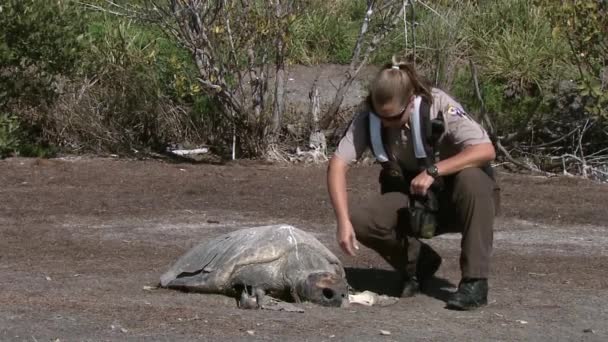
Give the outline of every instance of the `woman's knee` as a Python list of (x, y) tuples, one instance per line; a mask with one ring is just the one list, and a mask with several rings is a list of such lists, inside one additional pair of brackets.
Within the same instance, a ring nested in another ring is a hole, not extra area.
[(398, 223), (398, 219), (401, 211), (408, 206), (407, 196), (399, 193), (388, 193), (373, 198), (361, 206), (356, 207), (351, 210), (350, 219), (358, 239), (365, 240), (369, 237), (384, 238), (395, 234), (395, 229)]

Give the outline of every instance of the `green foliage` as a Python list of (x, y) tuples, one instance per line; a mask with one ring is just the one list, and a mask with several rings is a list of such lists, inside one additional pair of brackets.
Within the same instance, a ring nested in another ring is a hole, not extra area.
[[(439, 1), (434, 3), (437, 14), (418, 7), (416, 20), (420, 23), (416, 30), (416, 54), (419, 67), (431, 82), (451, 92), (473, 112), (480, 111), (469, 64), (471, 60), (477, 67), (477, 76), (487, 111), (491, 116), (499, 134), (511, 132), (525, 126), (545, 109), (547, 100), (556, 82), (573, 77), (574, 68), (566, 62), (567, 46), (564, 42), (551, 38), (551, 28), (548, 23), (546, 10), (534, 5), (531, 0), (515, 0), (511, 1), (489, 0), (484, 2), (464, 1), (453, 2)], [(411, 54), (413, 49), (413, 38), (410, 34), (407, 48), (402, 54)], [(398, 40), (405, 41), (401, 32)]]
[(513, 96), (537, 95), (547, 88), (553, 80), (567, 77), (562, 61), (565, 57), (566, 47), (564, 43), (551, 38), (551, 28), (547, 21), (546, 11), (540, 7), (534, 6), (530, 0), (517, 0), (508, 2), (497, 1), (481, 6), (468, 18), (467, 35), (471, 44), (472, 56), (477, 63), (482, 66), (482, 75), (491, 80), (495, 80), (504, 84), (509, 89)]
[(555, 38), (564, 37), (568, 42), (570, 49), (570, 59), (578, 69), (579, 90), (581, 95), (592, 99), (587, 107), (588, 111), (597, 117), (608, 119), (608, 78), (607, 74), (608, 38), (608, 2), (604, 0), (567, 0), (558, 2), (547, 0), (535, 0), (538, 4), (547, 8), (553, 29), (552, 33)]
[(0, 113), (0, 158), (3, 158), (15, 155), (30, 157), (49, 157), (55, 155), (55, 149), (36, 139), (31, 127), (23, 127), (19, 117), (14, 114), (4, 113)]
[[(415, 32), (411, 26), (412, 12), (409, 7), (406, 13), (407, 25), (401, 20), (396, 30), (392, 32), (384, 43), (373, 56), (372, 62), (379, 64), (386, 63), (394, 55), (406, 60), (413, 61), (415, 52), (416, 67), (432, 84), (449, 90), (453, 85), (455, 74), (469, 53), (466, 37), (463, 33), (464, 21), (470, 13), (470, 7), (466, 4), (447, 2), (434, 4), (439, 14), (434, 13), (419, 5), (415, 5)], [(407, 31), (407, 40), (405, 36)]]
[(10, 155), (18, 150), (21, 143), (20, 138), (21, 130), (19, 124), (18, 118), (14, 115), (4, 113), (0, 113), (0, 158), (6, 157)]
[(112, 67), (140, 69), (137, 73), (147, 74), (144, 76), (154, 78), (154, 84), (159, 87), (158, 92), (167, 95), (176, 100), (191, 100), (192, 97), (200, 94), (200, 88), (195, 80), (196, 70), (193, 60), (186, 50), (177, 46), (166, 38), (163, 33), (153, 26), (143, 24), (126, 19), (103, 14), (101, 15), (93, 15), (88, 28), (90, 39), (88, 44), (87, 55), (83, 58), (85, 73), (94, 75), (108, 73)]
[(289, 58), (292, 63), (299, 64), (308, 64), (329, 63), (348, 64), (350, 61), (360, 25), (365, 12), (365, 1), (356, 0), (328, 2), (315, 0), (307, 4), (303, 14), (295, 19), (289, 29), (290, 33), (289, 40)]
[(34, 104), (47, 101), (52, 101), (54, 93), (52, 85), (53, 77), (60, 74), (67, 75), (73, 72), (79, 59), (79, 52), (82, 48), (82, 42), (85, 31), (85, 17), (73, 1), (8, 0), (1, 5), (2, 11), (0, 18), (0, 85), (0, 107), (4, 106), (11, 101), (24, 101)]
[[(76, 99), (64, 98), (47, 123), (47, 134), (57, 143), (84, 151), (130, 154), (138, 150), (161, 149), (168, 144), (183, 139), (199, 140), (189, 117), (180, 113), (179, 103), (189, 104), (200, 92), (191, 76), (192, 63), (182, 50), (167, 42), (160, 32), (127, 19), (95, 14), (90, 25), (89, 44), (84, 54), (82, 69), (84, 75), (94, 79), (94, 84), (83, 86), (88, 90)], [(84, 79), (78, 82), (88, 82)]]
[[(150, 23), (88, 10), (74, 1), (5, 0), (0, 7), (0, 114), (0, 154), (42, 155), (54, 152), (44, 144), (48, 141), (71, 151), (103, 151), (122, 152), (161, 147), (165, 144), (178, 142), (215, 143), (219, 152), (230, 147), (233, 123), (221, 113), (221, 107), (214, 95), (199, 85), (199, 71), (190, 53)], [(604, 0), (502, 0), (468, 1), (429, 0), (425, 2), (439, 14), (416, 2), (416, 65), (430, 81), (455, 95), (473, 114), (480, 110), (468, 61), (477, 65), (478, 78), (485, 105), (500, 135), (506, 135), (536, 122), (562, 122), (603, 118), (604, 130), (608, 121), (608, 47), (608, 2)], [(216, 58), (231, 70), (246, 70), (248, 65), (247, 47), (253, 47), (257, 63), (274, 61), (274, 43), (277, 35), (285, 37), (287, 62), (300, 64), (349, 63), (366, 7), (366, 0), (303, 0), (294, 2), (298, 15), (277, 18), (264, 1), (254, 1), (250, 7), (231, 8), (221, 13), (210, 30), (210, 40), (217, 44)], [(407, 46), (402, 22), (372, 55), (372, 63), (383, 64), (393, 56), (410, 57), (415, 49), (409, 21)], [(236, 56), (231, 55), (223, 16), (229, 16), (233, 32), (249, 32), (234, 41)], [(240, 116), (237, 125), (265, 128), (268, 112), (258, 117)], [(255, 137), (265, 135), (264, 131), (243, 129), (241, 135)], [(564, 94), (559, 88), (573, 79), (578, 83)], [(144, 5), (150, 1), (125, 1), (121, 5)], [(233, 75), (224, 74), (229, 87), (237, 83)], [(584, 109), (574, 115), (570, 109), (574, 102)], [(600, 133), (592, 135), (598, 144), (605, 137)], [(267, 110), (272, 99), (270, 95), (263, 100)], [(98, 5), (106, 5), (106, 1), (90, 0)], [(371, 22), (370, 33), (377, 23)], [(559, 129), (572, 130), (556, 124)]]

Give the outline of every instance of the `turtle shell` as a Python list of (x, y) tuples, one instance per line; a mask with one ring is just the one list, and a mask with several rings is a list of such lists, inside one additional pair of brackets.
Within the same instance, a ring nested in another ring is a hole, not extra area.
[(339, 259), (312, 235), (290, 225), (272, 225), (238, 230), (222, 235), (194, 247), (178, 259), (160, 279), (160, 286), (197, 292), (212, 293), (230, 293), (236, 285), (254, 286), (270, 292), (289, 291), (297, 281), (305, 279), (310, 274), (321, 272), (328, 272), (344, 278), (344, 271)]

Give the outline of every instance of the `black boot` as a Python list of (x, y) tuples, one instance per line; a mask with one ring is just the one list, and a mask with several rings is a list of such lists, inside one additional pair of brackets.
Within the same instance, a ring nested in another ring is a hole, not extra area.
[(447, 308), (457, 310), (471, 310), (487, 304), (488, 284), (486, 279), (463, 279), (460, 283), (458, 289), (447, 302)]
[(419, 293), (420, 291), (420, 285), (418, 279), (414, 276), (415, 277), (410, 277), (405, 279), (404, 282), (404, 286), (401, 295), (402, 298), (412, 297)]
[(411, 297), (424, 290), (427, 283), (434, 275), (440, 267), (442, 260), (440, 256), (431, 248), (427, 245), (423, 245), (420, 252), (416, 266), (415, 276), (405, 276), (404, 285), (402, 292), (401, 297)]

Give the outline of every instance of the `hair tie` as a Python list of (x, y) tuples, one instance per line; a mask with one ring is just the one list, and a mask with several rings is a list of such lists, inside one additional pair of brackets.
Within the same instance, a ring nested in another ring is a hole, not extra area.
[(397, 65), (392, 65), (391, 69), (395, 69), (399, 70), (401, 68)]

